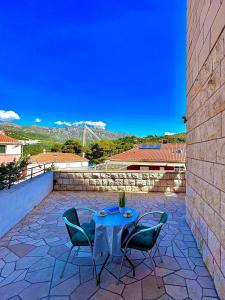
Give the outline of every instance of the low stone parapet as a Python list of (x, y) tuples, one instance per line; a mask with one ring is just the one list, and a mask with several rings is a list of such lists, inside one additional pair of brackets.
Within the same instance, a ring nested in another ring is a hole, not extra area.
[(156, 171), (152, 172), (146, 171), (80, 171), (54, 171), (54, 190), (61, 191), (87, 191), (118, 192), (122, 191), (131, 192), (178, 192), (185, 193), (185, 172), (164, 172)]

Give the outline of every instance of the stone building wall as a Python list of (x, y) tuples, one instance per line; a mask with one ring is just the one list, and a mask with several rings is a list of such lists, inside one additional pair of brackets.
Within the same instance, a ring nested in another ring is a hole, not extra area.
[(225, 28), (225, 0), (191, 0), (186, 2), (188, 6), (187, 27), (187, 50), (188, 54), (187, 59), (187, 127), (188, 131), (187, 138), (187, 185), (186, 189), (187, 219), (197, 240), (198, 246), (202, 254), (209, 271), (214, 279), (215, 285), (221, 299), (225, 299)]
[(66, 190), (79, 191), (101, 191), (118, 192), (122, 191), (131, 192), (185, 192), (185, 173), (158, 172), (128, 171), (97, 172), (87, 171), (73, 171), (75, 172), (67, 171), (54, 171), (54, 190), (62, 191)]

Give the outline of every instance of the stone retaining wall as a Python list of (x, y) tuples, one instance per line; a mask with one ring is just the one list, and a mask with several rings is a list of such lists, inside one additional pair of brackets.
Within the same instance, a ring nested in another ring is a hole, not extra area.
[(135, 171), (134, 172), (128, 171), (97, 172), (89, 171), (73, 171), (75, 172), (67, 171), (54, 171), (54, 190), (61, 191), (101, 191), (118, 192), (122, 191), (133, 192), (185, 192), (185, 173), (159, 172)]

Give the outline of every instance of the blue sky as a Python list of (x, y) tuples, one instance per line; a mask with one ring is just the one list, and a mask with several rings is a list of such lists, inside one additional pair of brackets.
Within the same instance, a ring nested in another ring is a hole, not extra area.
[(0, 1), (0, 33), (1, 37), (0, 58), (1, 63), (0, 72), (0, 118), (9, 119), (12, 114), (6, 111), (12, 111), (19, 115), (20, 119), (14, 117), (16, 122), (23, 124), (34, 124), (36, 118), (43, 120), (37, 124), (47, 126), (56, 126), (53, 122), (66, 120), (69, 124), (80, 121), (100, 121), (106, 123), (106, 128), (110, 130), (131, 133), (139, 135), (161, 134), (166, 131), (173, 132), (180, 132), (186, 130), (181, 118), (185, 113), (186, 31), (186, 0), (137, 1), (133, 0), (94, 0), (79, 1), (73, 0), (20, 0)]

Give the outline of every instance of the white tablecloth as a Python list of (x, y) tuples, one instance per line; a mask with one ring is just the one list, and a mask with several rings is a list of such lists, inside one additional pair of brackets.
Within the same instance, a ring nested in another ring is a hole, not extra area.
[[(132, 216), (128, 218), (124, 217), (123, 214), (118, 213), (114, 214), (108, 214), (104, 217), (100, 217), (96, 214), (93, 218), (95, 222), (95, 239), (94, 244), (93, 255), (96, 259), (102, 252), (104, 253), (108, 253), (112, 256), (121, 256), (121, 239), (123, 230), (127, 227), (130, 232), (134, 228), (134, 224), (138, 217), (138, 212), (134, 209), (126, 207), (126, 211), (128, 210), (132, 212)], [(107, 207), (103, 209), (107, 211)]]

